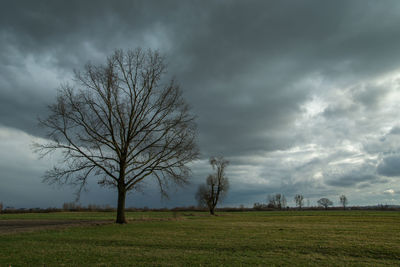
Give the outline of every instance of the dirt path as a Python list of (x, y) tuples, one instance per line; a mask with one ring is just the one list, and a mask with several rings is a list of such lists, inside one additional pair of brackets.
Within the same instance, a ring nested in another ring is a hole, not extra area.
[(6, 234), (10, 234), (22, 232), (28, 232), (40, 230), (53, 229), (58, 229), (67, 228), (73, 226), (88, 226), (92, 225), (93, 226), (97, 225), (110, 224), (114, 222), (111, 220), (29, 220), (23, 219), (25, 220), (0, 220), (0, 235)]

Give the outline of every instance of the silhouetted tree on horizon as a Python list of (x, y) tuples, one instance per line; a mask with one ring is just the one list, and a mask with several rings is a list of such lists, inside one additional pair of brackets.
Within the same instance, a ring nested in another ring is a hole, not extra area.
[(302, 208), (304, 201), (304, 196), (300, 194), (296, 194), (294, 198), (296, 205), (300, 208), (298, 209), (302, 209)]
[(280, 209), (285, 208), (287, 204), (286, 197), (282, 194), (278, 193), (274, 195), (268, 195), (267, 199), (268, 203), (267, 206), (271, 208)]
[(341, 204), (342, 205), (344, 210), (345, 210), (348, 203), (348, 200), (346, 196), (345, 195), (341, 195), (339, 199)]
[(327, 211), (328, 207), (333, 205), (333, 202), (331, 201), (327, 198), (321, 198), (321, 199), (317, 201), (318, 205), (323, 206)]
[(208, 176), (205, 184), (200, 185), (196, 193), (196, 198), (198, 202), (199, 206), (204, 206), (208, 207), (210, 214), (213, 215), (215, 214), (215, 208), (220, 200), (225, 196), (229, 188), (229, 183), (228, 179), (225, 175), (225, 170), (229, 163), (230, 162), (221, 157), (211, 157), (209, 161), (213, 169), (217, 172)]
[(118, 202), (116, 223), (126, 223), (125, 212), (126, 192), (137, 188), (142, 181), (151, 177), (156, 180), (162, 194), (166, 195), (165, 189), (170, 182), (186, 184), (191, 170), (187, 164), (198, 157), (198, 149), (195, 141), (196, 131), (195, 119), (184, 100), (179, 86), (173, 80), (167, 81), (163, 79), (166, 69), (163, 57), (157, 52), (137, 49), (128, 51), (116, 50), (104, 65), (87, 64), (82, 72), (75, 72), (75, 79), (73, 85), (61, 85), (56, 102), (49, 106), (50, 115), (45, 120), (40, 120), (40, 124), (49, 130), (47, 136), (50, 142), (45, 144), (35, 144), (35, 151), (44, 156), (53, 151), (61, 151), (63, 163), (46, 172), (44, 181), (49, 183), (70, 184), (78, 186), (77, 196), (84, 189), (89, 177), (97, 176), (100, 185), (118, 189)]

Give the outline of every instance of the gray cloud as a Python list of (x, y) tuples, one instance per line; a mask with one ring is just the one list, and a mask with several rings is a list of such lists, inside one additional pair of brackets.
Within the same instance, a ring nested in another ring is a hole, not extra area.
[(396, 135), (400, 135), (400, 128), (399, 126), (395, 126), (390, 130), (389, 134)]
[(395, 177), (400, 176), (400, 155), (391, 155), (384, 157), (382, 161), (378, 166), (377, 170), (379, 174), (390, 177)]
[(328, 180), (327, 183), (328, 185), (344, 187), (353, 186), (359, 183), (363, 183), (363, 187), (367, 187), (365, 186), (370, 185), (378, 182), (382, 182), (382, 180), (377, 176), (369, 174), (364, 174), (354, 173), (352, 174), (348, 174)]
[[(344, 188), (366, 190), (376, 187), (383, 193), (383, 183), (390, 185), (393, 181), (380, 176), (397, 177), (397, 158), (388, 154), (400, 152), (397, 121), (398, 113), (400, 53), (399, 5), (398, 1), (337, 1), (333, 2), (309, 1), (246, 1), (221, 1), (217, 2), (179, 1), (56, 1), (16, 1), (3, 3), (0, 13), (0, 111), (0, 127), (18, 129), (35, 136), (42, 136), (42, 131), (36, 127), (36, 118), (47, 116), (46, 104), (53, 102), (59, 83), (71, 80), (72, 70), (81, 68), (87, 61), (101, 62), (116, 48), (152, 47), (166, 54), (169, 67), (169, 75), (174, 75), (181, 85), (186, 98), (198, 117), (200, 146), (203, 160), (213, 154), (222, 154), (231, 160), (232, 195), (227, 198), (227, 203), (250, 203), (265, 193), (282, 192), (288, 194), (304, 192), (311, 196), (334, 195)], [(193, 203), (192, 192), (194, 188), (172, 191), (175, 198), (158, 204), (155, 200), (152, 205), (178, 205), (182, 202)], [(193, 187), (204, 179), (208, 172), (206, 162), (194, 163), (193, 176)], [(136, 195), (131, 198), (138, 203), (149, 201), (153, 197)], [(9, 176), (21, 176), (19, 172), (9, 169)], [(365, 169), (359, 167), (364, 164), (371, 166)], [(149, 184), (150, 192), (156, 193)]]

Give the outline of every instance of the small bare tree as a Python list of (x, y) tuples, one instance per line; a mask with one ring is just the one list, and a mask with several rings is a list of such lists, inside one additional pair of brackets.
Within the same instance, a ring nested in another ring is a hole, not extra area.
[(0, 203), (0, 213), (2, 213), (3, 207), (3, 203), (1, 201)]
[(302, 209), (302, 208), (304, 201), (304, 196), (300, 194), (296, 194), (294, 198), (296, 205), (300, 208), (298, 209)]
[(318, 205), (322, 206), (323, 207), (327, 210), (329, 206), (332, 206), (333, 204), (334, 203), (327, 198), (321, 198), (321, 199), (317, 201)]
[(270, 208), (280, 209), (285, 208), (287, 204), (286, 197), (282, 194), (278, 193), (274, 195), (268, 195), (267, 199), (268, 203), (267, 206)]
[(210, 157), (210, 163), (213, 169), (216, 170), (216, 173), (208, 176), (205, 184), (200, 185), (196, 194), (196, 198), (200, 206), (204, 206), (208, 207), (211, 215), (215, 215), (215, 208), (220, 200), (225, 196), (229, 187), (229, 183), (228, 179), (225, 175), (225, 170), (229, 162), (222, 157)]
[(193, 116), (183, 98), (180, 89), (173, 80), (168, 82), (162, 79), (166, 71), (163, 57), (157, 52), (149, 50), (145, 52), (140, 49), (126, 52), (117, 49), (104, 65), (87, 64), (83, 72), (75, 72), (75, 84), (61, 86), (56, 103), (49, 107), (50, 114), (48, 118), (40, 121), (41, 125), (49, 130), (48, 138), (52, 141), (46, 144), (35, 144), (36, 149), (42, 156), (54, 151), (61, 151), (63, 158), (62, 166), (57, 166), (46, 172), (44, 182), (79, 185), (78, 196), (87, 183), (88, 177), (97, 176), (99, 185), (116, 188), (118, 193), (117, 223), (126, 223), (125, 214), (125, 201), (127, 192), (137, 188), (143, 180), (152, 177), (157, 181), (162, 194), (166, 194), (165, 188), (172, 181), (179, 184), (186, 184), (190, 171), (187, 164), (198, 157), (198, 149), (195, 141), (196, 129)]
[(339, 199), (340, 199), (340, 202), (344, 210), (345, 210), (348, 203), (348, 200), (346, 196), (345, 195), (341, 195)]

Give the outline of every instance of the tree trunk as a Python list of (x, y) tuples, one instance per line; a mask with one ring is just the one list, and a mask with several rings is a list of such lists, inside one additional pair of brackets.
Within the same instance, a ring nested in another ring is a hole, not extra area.
[(214, 213), (214, 209), (210, 209), (210, 214), (212, 215), (216, 215)]
[(214, 209), (215, 211), (215, 206), (209, 206), (209, 210), (211, 215), (215, 215)]
[(125, 188), (119, 187), (118, 188), (118, 199), (117, 216), (116, 223), (123, 224), (127, 223), (125, 216), (125, 206), (126, 192)]

